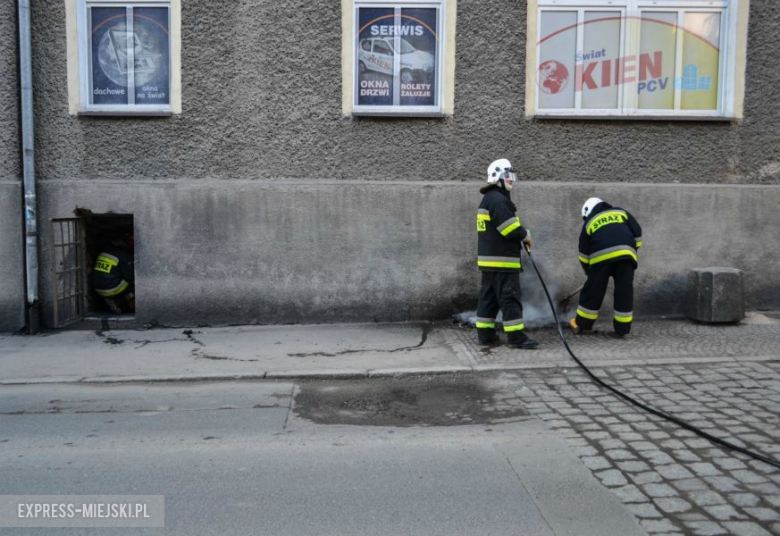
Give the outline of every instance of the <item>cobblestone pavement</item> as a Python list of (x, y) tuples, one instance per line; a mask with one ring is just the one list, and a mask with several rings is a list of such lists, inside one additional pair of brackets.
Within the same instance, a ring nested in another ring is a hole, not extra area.
[[(522, 406), (564, 437), (582, 461), (637, 517), (641, 525), (651, 534), (736, 535), (780, 534), (780, 469), (718, 447), (686, 430), (646, 413), (599, 388), (579, 369), (547, 368), (504, 373), (499, 376), (498, 406)], [(636, 366), (598, 368), (593, 371), (610, 384), (715, 435), (780, 460), (780, 361), (755, 362)]]
[[(575, 353), (586, 362), (597, 364), (617, 363), (634, 364), (688, 360), (710, 361), (714, 358), (731, 360), (780, 358), (780, 321), (768, 320), (768, 324), (746, 324), (713, 326), (684, 321), (658, 320), (639, 322), (634, 325), (632, 334), (624, 339), (616, 339), (611, 336), (611, 326), (602, 322), (595, 327), (601, 330), (593, 334), (575, 336), (571, 330), (565, 331)], [(482, 365), (519, 365), (554, 366), (571, 361), (559, 340), (557, 329), (551, 328), (528, 330), (529, 335), (540, 341), (539, 349), (531, 351), (520, 351), (504, 345), (494, 348), (478, 347), (476, 331), (471, 328), (453, 328), (454, 337), (462, 343), (471, 357), (473, 364)]]

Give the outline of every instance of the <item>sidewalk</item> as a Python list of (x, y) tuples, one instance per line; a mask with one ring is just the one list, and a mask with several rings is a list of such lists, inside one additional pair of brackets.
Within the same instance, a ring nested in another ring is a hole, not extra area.
[[(137, 382), (242, 379), (383, 377), (416, 374), (528, 369), (576, 366), (560, 344), (556, 330), (551, 328), (531, 331), (541, 344), (539, 349), (532, 351), (515, 350), (504, 346), (488, 349), (477, 347), (475, 330), (444, 324), (373, 324), (222, 327), (216, 328), (90, 331), (61, 331), (36, 336), (0, 335), (0, 385), (69, 382)], [(632, 336), (624, 340), (613, 340), (606, 332), (577, 338), (567, 332), (573, 349), (587, 364), (595, 366), (617, 366), (674, 363), (780, 360), (780, 320), (753, 312), (742, 324), (735, 326), (704, 326), (681, 320), (657, 320), (636, 323)]]

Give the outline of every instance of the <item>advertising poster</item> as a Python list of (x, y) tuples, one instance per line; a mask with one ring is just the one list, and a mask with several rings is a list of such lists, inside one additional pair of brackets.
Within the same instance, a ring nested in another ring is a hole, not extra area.
[(691, 110), (713, 110), (718, 108), (718, 97), (720, 52), (719, 48), (720, 38), (721, 17), (720, 13), (698, 13), (686, 12), (685, 17), (685, 32), (683, 36), (683, 72), (681, 78), (675, 80), (675, 84), (682, 89), (682, 109)]
[(437, 50), (438, 43), (437, 26), (437, 8), (360, 8), (358, 16), (357, 62), (358, 84), (358, 105), (381, 106), (436, 106)]
[(168, 104), (170, 100), (168, 9), (156, 7), (133, 8), (133, 29), (128, 28), (126, 8), (113, 8), (93, 7), (91, 11), (91, 52), (92, 104), (133, 104), (128, 94), (128, 88), (133, 80), (135, 104)]
[(126, 50), (126, 44), (118, 43), (121, 33), (126, 31), (126, 8), (93, 7), (91, 11), (91, 47), (92, 103), (97, 104), (128, 104), (126, 53), (124, 57), (126, 63), (121, 63), (123, 56), (114, 48), (118, 45), (122, 51)]
[(676, 73), (677, 12), (654, 12), (643, 14), (641, 24), (640, 47), (640, 54), (644, 57), (651, 54), (654, 59), (658, 55), (661, 60), (658, 71), (661, 81), (652, 85), (653, 91), (640, 91), (638, 98), (639, 109), (651, 109), (674, 110), (675, 94), (672, 82)]
[[(721, 14), (686, 12), (683, 27), (677, 26), (678, 12), (643, 12), (638, 22), (640, 35), (639, 50), (621, 52), (620, 42), (621, 28), (637, 23), (619, 12), (587, 11), (578, 23), (577, 11), (543, 11), (541, 17), (541, 37), (539, 41), (539, 63), (538, 68), (539, 108), (576, 109), (578, 96), (581, 109), (618, 109), (620, 92), (625, 91), (636, 94), (637, 108), (645, 110), (674, 110), (676, 92), (680, 94), (679, 110), (717, 110), (718, 104)], [(577, 45), (578, 31), (583, 33), (582, 50)], [(682, 32), (682, 51), (677, 50), (678, 36)], [(682, 64), (676, 65), (677, 52), (681, 52)]]
[[(577, 37), (576, 29), (577, 23), (577, 11), (544, 11), (541, 17), (541, 38), (539, 44), (539, 64), (538, 68), (539, 108), (575, 108), (575, 64)], [(575, 31), (566, 31), (572, 27)]]
[(357, 45), (358, 49), (358, 105), (370, 105), (391, 106), (394, 102), (394, 36), (390, 33), (395, 27), (395, 17), (393, 8), (359, 8), (359, 25)]

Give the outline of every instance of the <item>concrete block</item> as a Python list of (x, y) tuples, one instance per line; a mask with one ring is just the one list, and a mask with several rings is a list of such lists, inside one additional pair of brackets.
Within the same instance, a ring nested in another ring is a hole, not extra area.
[(686, 297), (685, 304), (686, 316), (690, 319), (701, 322), (714, 323), (731, 323), (741, 321), (745, 316), (744, 293), (744, 280), (743, 273), (740, 269), (718, 267), (692, 269), (688, 276)]
[(266, 379), (359, 379), (368, 377), (368, 370), (352, 369), (332, 369), (334, 370), (322, 369), (318, 370), (313, 369), (309, 370), (268, 371), (265, 376)]
[(265, 372), (254, 374), (204, 374), (200, 373), (186, 374), (163, 374), (145, 375), (141, 374), (131, 375), (101, 376), (87, 377), (82, 379), (77, 383), (155, 383), (178, 382), (232, 381), (261, 380), (266, 378)]
[(371, 378), (395, 378), (407, 376), (422, 375), (450, 374), (472, 372), (471, 366), (436, 366), (434, 367), (409, 367), (393, 368), (369, 370), (368, 375)]

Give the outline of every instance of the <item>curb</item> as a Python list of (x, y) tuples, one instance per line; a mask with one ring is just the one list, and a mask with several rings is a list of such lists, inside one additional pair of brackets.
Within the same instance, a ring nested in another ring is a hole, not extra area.
[[(525, 370), (556, 369), (569, 369), (578, 367), (572, 360), (556, 360), (543, 363), (457, 365), (426, 367), (387, 368), (379, 369), (349, 369), (293, 370), (271, 371), (247, 374), (197, 374), (189, 375), (173, 374), (169, 375), (85, 376), (0, 379), (0, 386), (36, 385), (41, 384), (108, 384), (229, 381), (270, 380), (339, 380), (381, 378), (399, 378), (411, 376), (424, 376), (473, 373), (514, 372)], [(594, 368), (680, 364), (775, 361), (780, 360), (780, 356), (724, 356), (705, 358), (700, 357), (589, 361), (587, 366)]]

